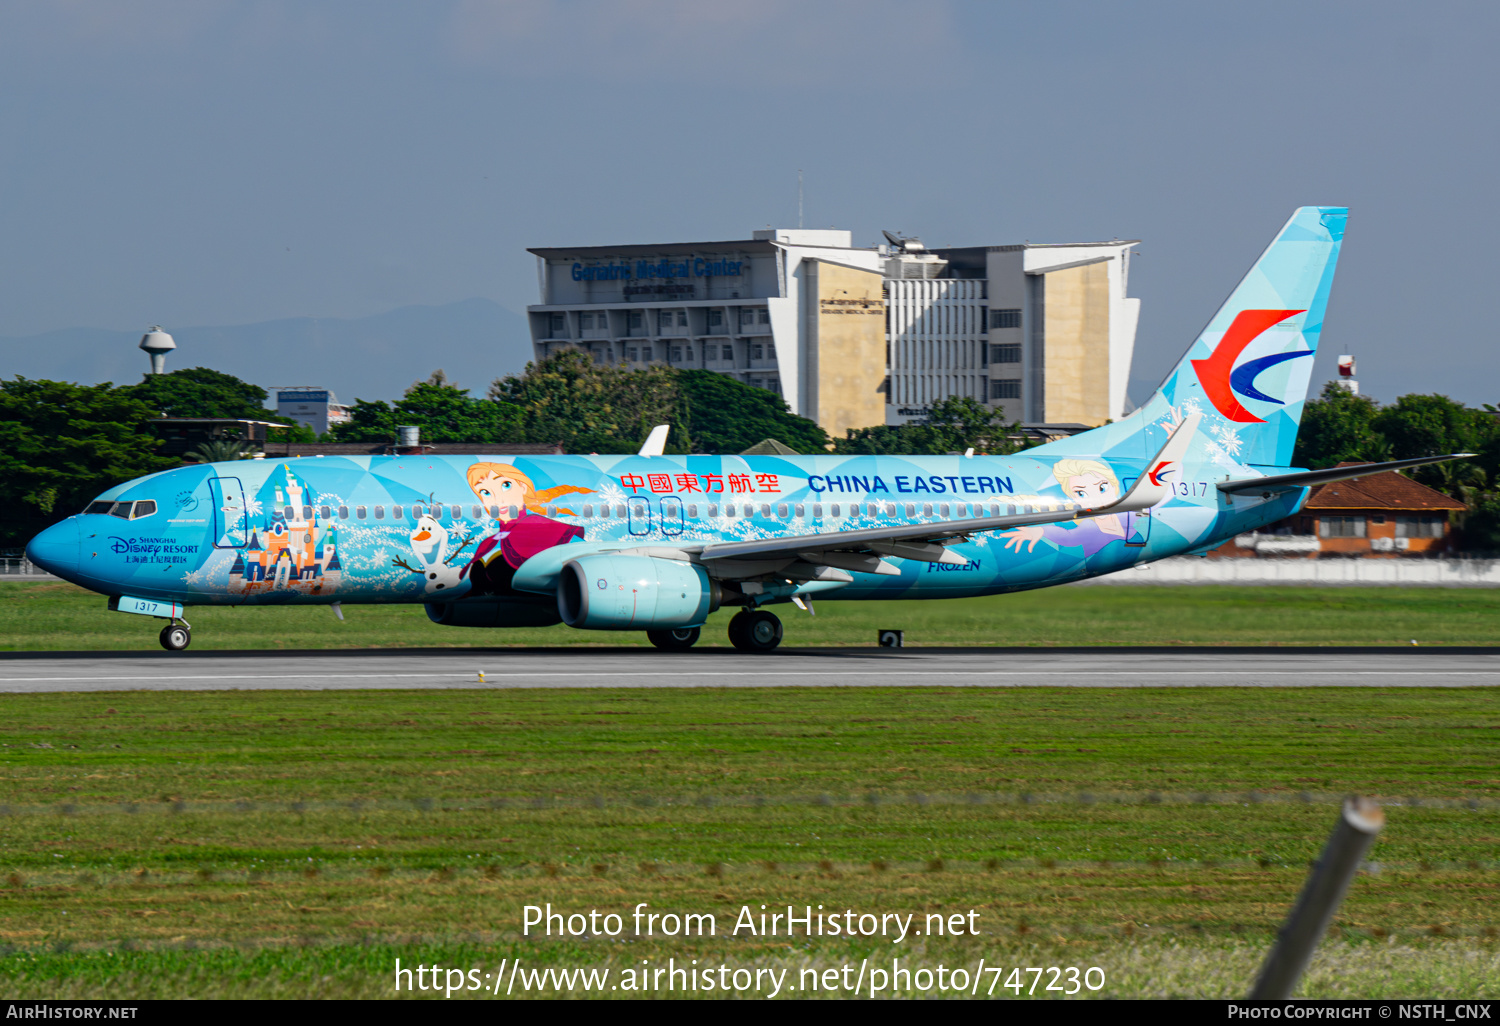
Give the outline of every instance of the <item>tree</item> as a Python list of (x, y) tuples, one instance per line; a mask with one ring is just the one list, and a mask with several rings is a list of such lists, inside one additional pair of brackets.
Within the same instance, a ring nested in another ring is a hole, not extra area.
[(200, 443), (192, 451), (203, 463), (227, 462), (235, 460), (252, 458), (248, 442), (234, 440), (213, 440)]
[(974, 449), (991, 454), (1008, 455), (1034, 444), (1020, 435), (1019, 423), (1005, 424), (1002, 409), (989, 407), (969, 397), (951, 396), (933, 404), (927, 416), (922, 420), (898, 426), (881, 425), (850, 430), (846, 438), (835, 441), (835, 452), (845, 454), (937, 455)]
[(594, 363), (587, 354), (568, 349), (528, 366), (524, 374), (495, 380), (488, 393), (493, 400), (514, 404), (526, 412), (522, 440), (538, 442), (562, 442), (567, 451), (612, 453), (636, 451), (656, 424), (669, 423), (674, 428), (669, 438), (670, 451), (688, 452), (691, 441), (677, 385), (677, 372), (661, 365), (635, 371)]
[(417, 426), (424, 442), (463, 442), (492, 443), (522, 440), (522, 411), (511, 403), (471, 397), (466, 390), (450, 384), (439, 370), (428, 381), (414, 383), (393, 406), (381, 401), (357, 400), (350, 411), (351, 421), (334, 427), (330, 433), (339, 441), (379, 442), (395, 440), (397, 426)]
[(1308, 401), (1305, 405), (1292, 459), (1293, 465), (1315, 469), (1330, 468), (1341, 462), (1377, 462), (1392, 458), (1390, 444), (1375, 424), (1380, 411), (1380, 404), (1371, 397), (1352, 393), (1335, 382), (1329, 382), (1324, 387), (1319, 399)]
[(726, 375), (704, 370), (685, 370), (677, 372), (677, 386), (681, 395), (686, 427), (695, 451), (728, 454), (739, 453), (766, 438), (774, 438), (801, 454), (820, 454), (828, 452), (828, 435), (816, 422), (792, 413), (784, 400), (776, 393), (746, 385)]
[(49, 524), (77, 512), (98, 493), (121, 481), (178, 466), (178, 460), (155, 455), (159, 441), (143, 430), (157, 415), (151, 407), (110, 384), (87, 386), (48, 380), (18, 378), (0, 382), (0, 431), (7, 441), (0, 454), (0, 545), (20, 545)]
[(120, 392), (149, 406), (162, 416), (179, 417), (228, 418), (263, 420), (277, 419), (277, 415), (264, 407), (269, 395), (266, 390), (228, 374), (202, 367), (195, 367), (157, 375), (147, 375), (140, 384), (120, 387)]
[[(1463, 452), (1481, 453), (1491, 445), (1500, 431), (1494, 417), (1485, 411), (1470, 409), (1443, 395), (1408, 394), (1381, 410), (1372, 424), (1386, 441), (1392, 458), (1398, 459)], [(1432, 487), (1475, 485), (1474, 476), (1451, 463), (1413, 469), (1411, 473), (1414, 478)]]

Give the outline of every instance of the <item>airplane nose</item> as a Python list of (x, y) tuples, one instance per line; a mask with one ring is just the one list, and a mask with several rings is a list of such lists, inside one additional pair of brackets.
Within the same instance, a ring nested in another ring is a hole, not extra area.
[(80, 537), (76, 520), (70, 519), (48, 528), (33, 538), (26, 546), (25, 553), (28, 560), (50, 573), (65, 576), (75, 571), (78, 564)]

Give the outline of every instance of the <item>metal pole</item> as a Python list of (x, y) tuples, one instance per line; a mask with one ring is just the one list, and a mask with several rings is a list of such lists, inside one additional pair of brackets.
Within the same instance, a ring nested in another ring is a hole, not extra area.
[(1341, 902), (1364, 856), (1385, 823), (1384, 812), (1374, 800), (1350, 795), (1344, 802), (1338, 822), (1263, 967), (1250, 995), (1250, 999), (1273, 1000), (1290, 998), (1293, 990)]

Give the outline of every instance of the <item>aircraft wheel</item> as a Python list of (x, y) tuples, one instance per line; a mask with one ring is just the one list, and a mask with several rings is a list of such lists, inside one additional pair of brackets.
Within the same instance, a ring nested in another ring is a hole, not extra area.
[(755, 652), (770, 652), (780, 644), (783, 636), (782, 622), (773, 614), (765, 610), (741, 611), (732, 618), (728, 628), (729, 638), (734, 647), (742, 651)]
[(163, 648), (169, 651), (179, 651), (184, 650), (189, 646), (191, 638), (190, 628), (182, 625), (172, 624), (166, 627), (160, 632), (159, 641)]
[(648, 638), (653, 645), (659, 649), (670, 651), (685, 651), (691, 648), (699, 639), (701, 631), (698, 627), (666, 630), (651, 630), (647, 632)]

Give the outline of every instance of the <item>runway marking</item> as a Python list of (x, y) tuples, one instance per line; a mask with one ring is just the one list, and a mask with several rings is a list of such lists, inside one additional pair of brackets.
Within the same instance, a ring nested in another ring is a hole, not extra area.
[[(1416, 670), (1394, 671), (1342, 670), (1174, 670), (1142, 671), (1105, 669), (1065, 671), (1038, 669), (1033, 671), (957, 670), (940, 671), (858, 670), (835, 671), (814, 669), (769, 671), (720, 670), (713, 673), (713, 677), (853, 676), (952, 677), (956, 675), (1006, 677), (1047, 677), (1212, 676), (1254, 676), (1401, 677), (1424, 676), (1500, 676), (1500, 670)], [(110, 681), (260, 680), (383, 679), (445, 678), (473, 680), (478, 673), (397, 673), (343, 674), (261, 674), (116, 676), (0, 678), (0, 685), (8, 683)], [(705, 672), (595, 671), (527, 672), (527, 679), (572, 677), (649, 678), (689, 677), (705, 678)]]

